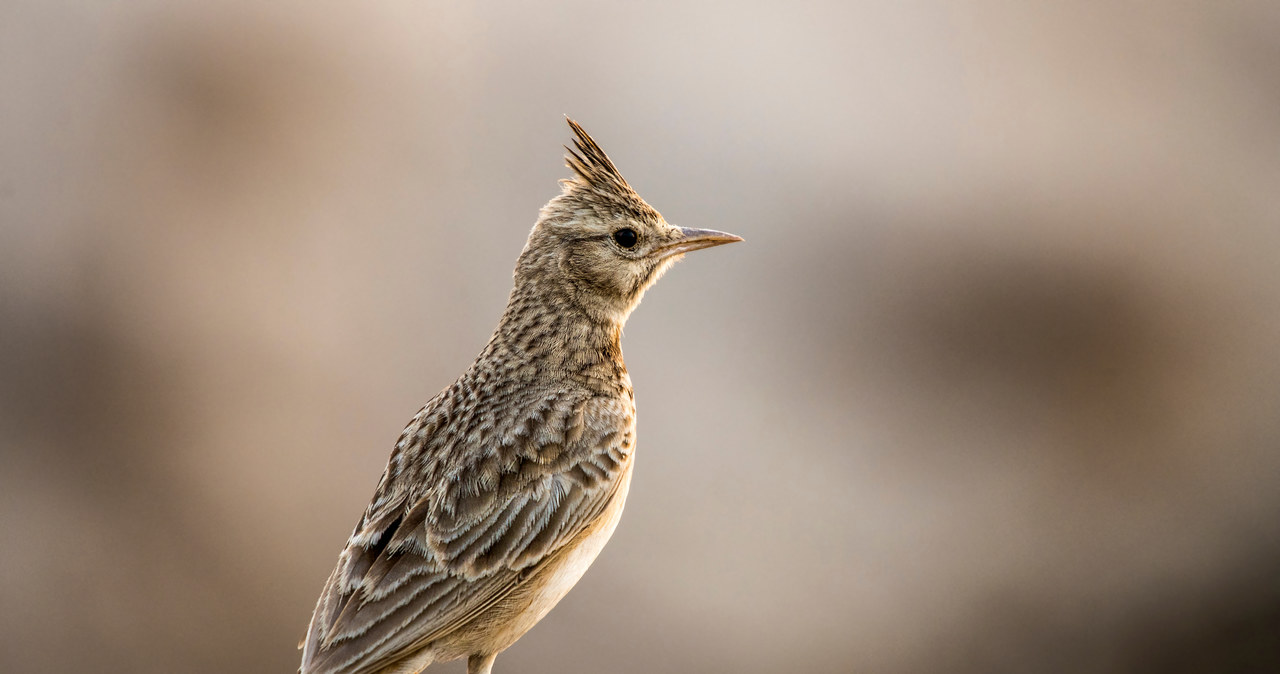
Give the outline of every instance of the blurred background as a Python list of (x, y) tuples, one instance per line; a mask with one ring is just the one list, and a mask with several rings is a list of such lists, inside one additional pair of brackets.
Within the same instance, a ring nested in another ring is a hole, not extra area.
[(635, 187), (673, 223), (738, 232), (748, 243), (690, 256), (650, 292), (623, 340), (641, 409), (638, 463), (626, 517), (594, 568), (551, 616), (499, 659), (499, 672), (1280, 672), (1280, 4), (1273, 2), (837, 2), (523, 3), (0, 0), (0, 633), (0, 671), (292, 672), (312, 606), (404, 423), (479, 352), (505, 303), (512, 266), (540, 206), (558, 191), (568, 113), (593, 133)]

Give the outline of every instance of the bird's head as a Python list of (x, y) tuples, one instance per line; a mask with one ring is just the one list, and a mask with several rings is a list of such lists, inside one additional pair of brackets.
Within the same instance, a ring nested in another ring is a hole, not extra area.
[(545, 205), (516, 266), (516, 288), (565, 297), (596, 319), (622, 323), (638, 304), (647, 288), (686, 252), (743, 240), (726, 232), (678, 227), (668, 223), (631, 188), (595, 141), (575, 121), (567, 120), (576, 136), (565, 160), (576, 175), (562, 182), (563, 192)]

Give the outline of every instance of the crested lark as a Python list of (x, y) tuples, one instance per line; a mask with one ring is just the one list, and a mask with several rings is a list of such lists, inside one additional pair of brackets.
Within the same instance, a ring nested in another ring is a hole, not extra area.
[(615, 529), (628, 491), (635, 438), (634, 396), (619, 344), (622, 327), (648, 287), (684, 252), (742, 240), (724, 232), (673, 227), (635, 193), (605, 154), (578, 124), (568, 121), (576, 137), (566, 159), (575, 176), (562, 182), (563, 192), (543, 207), (516, 265), (510, 300), (491, 339), (468, 370), (418, 412), (399, 438), (371, 502), (351, 536), (321, 594), (303, 644), (302, 674), (415, 673), (436, 662), (468, 657), (468, 674), (489, 674), (495, 658), (544, 617), (581, 577)]

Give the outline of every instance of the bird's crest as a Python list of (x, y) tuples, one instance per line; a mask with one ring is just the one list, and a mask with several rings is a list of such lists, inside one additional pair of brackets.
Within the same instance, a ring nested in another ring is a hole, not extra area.
[(599, 146), (580, 125), (571, 119), (565, 118), (574, 133), (573, 147), (566, 146), (566, 164), (577, 174), (572, 178), (561, 180), (565, 192), (547, 205), (549, 209), (564, 203), (560, 200), (566, 198), (590, 205), (595, 208), (619, 213), (652, 222), (662, 222), (662, 217), (640, 197), (626, 181), (613, 163)]
[(581, 184), (602, 192), (624, 195), (635, 193), (606, 154), (584, 129), (574, 120), (565, 118), (576, 136), (573, 141), (574, 147), (564, 146), (567, 151), (566, 163), (575, 173), (577, 177), (566, 182)]

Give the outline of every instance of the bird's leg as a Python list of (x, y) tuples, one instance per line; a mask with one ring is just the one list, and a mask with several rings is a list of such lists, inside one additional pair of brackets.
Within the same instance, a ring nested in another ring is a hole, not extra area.
[(487, 655), (475, 654), (469, 656), (467, 664), (467, 674), (491, 674), (493, 665), (496, 658), (496, 653)]

